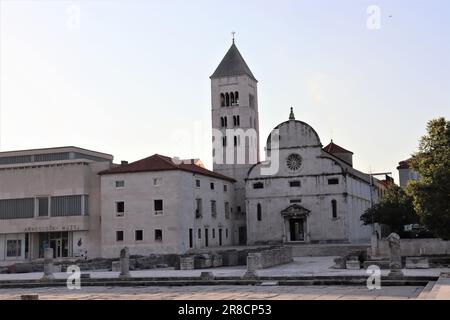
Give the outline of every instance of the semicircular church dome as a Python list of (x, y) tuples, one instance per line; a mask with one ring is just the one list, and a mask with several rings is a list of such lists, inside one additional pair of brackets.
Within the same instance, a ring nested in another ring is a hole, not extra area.
[[(303, 147), (322, 147), (320, 139), (316, 131), (311, 126), (304, 122), (295, 119), (292, 107), (289, 120), (282, 123), (275, 127), (267, 139), (266, 146), (266, 150), (276, 149), (283, 149)], [(278, 139), (278, 148), (275, 145)]]

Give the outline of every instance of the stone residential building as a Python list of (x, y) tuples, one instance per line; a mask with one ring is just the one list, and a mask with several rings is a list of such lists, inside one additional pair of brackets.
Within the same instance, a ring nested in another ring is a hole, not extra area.
[(110, 168), (113, 159), (111, 155), (74, 147), (55, 148), (4, 152), (0, 152), (0, 261), (10, 261), (31, 260), (43, 257), (44, 249), (48, 247), (53, 249), (55, 258), (76, 257), (92, 258), (100, 256), (100, 185), (100, 177), (97, 173)]
[(102, 194), (101, 199), (102, 222), (101, 226), (102, 244), (101, 242), (102, 257), (117, 257), (121, 249), (126, 246), (130, 249), (130, 254), (145, 255), (156, 253), (171, 253), (182, 254), (188, 251), (208, 247), (231, 246), (233, 242), (233, 179), (208, 170), (200, 163), (190, 160), (178, 160), (156, 154), (150, 157), (131, 163), (126, 163), (100, 173)]

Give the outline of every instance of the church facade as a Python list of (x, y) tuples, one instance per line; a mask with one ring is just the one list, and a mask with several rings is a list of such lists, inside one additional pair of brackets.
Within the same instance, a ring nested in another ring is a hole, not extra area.
[[(257, 84), (258, 82), (237, 48), (233, 39), (233, 44), (211, 77), (212, 111), (212, 131), (221, 133), (222, 140), (218, 139), (218, 135), (213, 136), (214, 170), (235, 179), (235, 210), (245, 218), (245, 222), (238, 225), (239, 243), (256, 244), (283, 243), (358, 243), (369, 242), (373, 231), (372, 226), (364, 226), (360, 218), (364, 211), (377, 201), (379, 189), (386, 187), (376, 179), (353, 168), (352, 158), (353, 153), (337, 145), (332, 142), (324, 148), (316, 131), (306, 123), (295, 119), (292, 108), (289, 120), (278, 125), (270, 135), (265, 146), (266, 156), (265, 161), (260, 161), (259, 126)], [(239, 158), (240, 153), (246, 156)]]

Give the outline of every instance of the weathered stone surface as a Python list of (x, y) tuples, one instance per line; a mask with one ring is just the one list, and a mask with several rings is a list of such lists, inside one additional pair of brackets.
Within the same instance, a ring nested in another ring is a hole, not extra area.
[(187, 256), (185, 257), (180, 257), (180, 270), (192, 270), (195, 268), (194, 261), (194, 256)]
[(346, 269), (346, 258), (344, 257), (336, 257), (338, 258), (334, 258), (334, 261), (335, 265), (331, 267), (334, 269)]
[(200, 278), (203, 280), (214, 280), (214, 276), (212, 272), (201, 272)]
[(131, 276), (129, 270), (130, 272), (130, 266), (129, 249), (126, 247), (122, 249), (120, 253), (120, 273), (119, 277), (122, 278), (128, 278)]
[(403, 275), (402, 271), (401, 270), (402, 266), (401, 255), (400, 241), (400, 237), (399, 235), (395, 233), (391, 233), (387, 238), (388, 242), (389, 242), (390, 254), (390, 270), (389, 276), (394, 277), (399, 277)]
[(212, 260), (210, 255), (208, 254), (203, 254), (201, 255), (196, 255), (194, 259), (194, 265), (195, 269), (199, 269), (208, 268), (212, 267)]
[(31, 263), (19, 263), (21, 264), (16, 264), (9, 266), (8, 265), (7, 271), (8, 269), (8, 273), (26, 273), (33, 272), (33, 268)]
[(120, 272), (120, 261), (113, 261), (112, 263), (111, 270), (114, 272)]
[(53, 267), (54, 269), (53, 260), (53, 249), (51, 248), (46, 248), (44, 251), (44, 276), (43, 274), (42, 280), (50, 280), (54, 279), (54, 278), (53, 271), (54, 273)]
[(359, 270), (360, 268), (360, 264), (359, 260), (347, 260), (346, 263), (346, 268), (352, 270)]
[[(254, 269), (252, 270), (262, 269), (282, 264), (289, 263), (293, 261), (292, 252), (292, 248), (288, 246), (283, 247), (278, 247), (271, 249), (265, 250), (258, 252), (253, 252), (248, 254), (247, 261), (247, 269)], [(249, 263), (254, 265), (249, 265)]]
[(428, 258), (422, 257), (406, 257), (406, 268), (409, 269), (426, 269), (430, 268)]
[(390, 269), (390, 261), (388, 260), (368, 260), (363, 262), (363, 268), (366, 269), (370, 266), (374, 265), (379, 267), (381, 269), (385, 269), (383, 270)]
[(223, 265), (222, 258), (222, 256), (217, 254), (213, 254), (212, 257), (212, 267), (219, 267)]

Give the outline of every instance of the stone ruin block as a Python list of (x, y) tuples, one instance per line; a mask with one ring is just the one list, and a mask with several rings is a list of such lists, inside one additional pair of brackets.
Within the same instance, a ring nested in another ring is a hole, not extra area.
[(219, 267), (223, 265), (222, 258), (222, 256), (217, 254), (213, 254), (215, 255), (212, 255), (212, 267)]
[(121, 271), (120, 262), (121, 261), (113, 261), (111, 264), (111, 270), (114, 272), (119, 272)]
[(346, 263), (346, 269), (353, 270), (359, 270), (360, 268), (360, 264), (359, 260), (347, 260)]
[(406, 268), (409, 269), (429, 269), (430, 267), (429, 263), (428, 258), (424, 257), (406, 257)]
[(180, 257), (180, 270), (192, 270), (195, 268), (194, 257), (195, 256), (188, 256), (186, 257)]
[(195, 269), (201, 269), (208, 268), (212, 267), (212, 260), (210, 255), (208, 254), (201, 254), (203, 255), (199, 255), (195, 256), (194, 261), (194, 265)]

